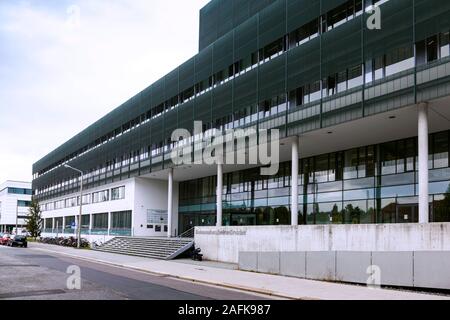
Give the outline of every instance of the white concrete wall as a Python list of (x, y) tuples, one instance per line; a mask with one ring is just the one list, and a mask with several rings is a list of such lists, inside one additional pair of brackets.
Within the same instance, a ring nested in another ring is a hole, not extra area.
[[(84, 191), (83, 194), (92, 193), (109, 189), (109, 199), (111, 199), (111, 188), (125, 186), (125, 198), (120, 200), (108, 201), (99, 203), (83, 205), (83, 215), (105, 213), (123, 211), (133, 210), (134, 198), (134, 179), (129, 179), (101, 186)], [(79, 216), (79, 207), (78, 205), (74, 207), (41, 212), (43, 218), (52, 218), (74, 216)], [(79, 196), (79, 192), (78, 192), (58, 198), (55, 198), (50, 201), (45, 201), (41, 204), (41, 208), (43, 203), (58, 201)]]
[[(135, 183), (135, 190), (134, 188), (135, 197), (133, 221), (134, 233), (135, 236), (167, 236), (167, 233), (162, 229), (163, 232), (156, 232), (152, 229), (147, 229), (147, 210), (167, 210), (168, 204), (168, 181), (140, 178), (136, 178)], [(174, 197), (173, 206), (174, 210), (172, 219), (173, 223), (172, 230), (173, 228), (173, 234), (178, 228), (178, 183), (174, 182)]]
[[(118, 187), (125, 186), (125, 198), (120, 200), (108, 201), (99, 203), (83, 205), (83, 215), (90, 214), (108, 213), (122, 211), (132, 211), (132, 236), (166, 236), (167, 232), (155, 232), (155, 229), (147, 229), (147, 210), (151, 209), (156, 210), (167, 210), (168, 192), (168, 181), (143, 178), (134, 178), (130, 179), (90, 189), (84, 191), (84, 194), (98, 192), (96, 191), (110, 190), (109, 196), (111, 200), (111, 189)], [(78, 216), (79, 212), (79, 205), (73, 207), (47, 211), (43, 211), (42, 218), (53, 218), (73, 216)], [(174, 233), (178, 228), (178, 183), (174, 183), (174, 208), (173, 225)], [(41, 204), (63, 200), (79, 196), (79, 192), (53, 199), (50, 201), (45, 201)], [(161, 230), (164, 231), (164, 225)]]
[[(28, 216), (28, 207), (21, 207), (17, 208), (17, 201), (21, 200), (24, 201), (31, 201), (31, 195), (15, 194), (9, 194), (5, 188), (11, 187), (12, 188), (20, 188), (31, 189), (31, 183), (23, 182), (10, 181), (6, 181), (0, 185), (0, 201), (1, 205), (0, 210), (0, 226), (5, 225), (16, 225), (16, 212), (20, 216)], [(24, 219), (18, 219), (18, 225), (22, 225), (26, 223)]]
[(394, 224), (372, 225), (332, 225), (300, 226), (296, 227), (290, 226), (260, 226), (238, 227), (196, 227), (195, 234), (195, 244), (202, 249), (205, 259), (210, 260), (234, 263), (238, 263), (239, 252), (258, 252), (341, 251), (450, 251), (450, 223), (434, 223), (430, 224)]

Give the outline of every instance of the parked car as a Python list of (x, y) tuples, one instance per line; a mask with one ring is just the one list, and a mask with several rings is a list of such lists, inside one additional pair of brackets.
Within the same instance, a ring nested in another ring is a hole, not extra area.
[(7, 245), (11, 247), (20, 247), (27, 248), (27, 236), (17, 235), (12, 237), (8, 240), (8, 241)]
[(7, 245), (10, 238), (10, 235), (9, 234), (5, 234), (1, 237), (0, 238), (0, 245)]

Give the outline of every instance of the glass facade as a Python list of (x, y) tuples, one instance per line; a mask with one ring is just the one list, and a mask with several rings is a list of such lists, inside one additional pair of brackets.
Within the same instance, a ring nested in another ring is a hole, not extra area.
[(29, 195), (32, 195), (32, 191), (31, 189), (21, 188), (8, 187), (7, 190), (9, 194)]
[[(303, 224), (348, 224), (401, 223), (418, 222), (418, 180), (417, 137), (380, 144), (362, 147), (299, 160), (299, 222)], [(223, 203), (223, 225), (290, 225), (290, 206), (291, 162), (281, 163), (279, 175), (271, 177), (260, 176), (258, 168), (230, 173), (224, 175)], [(430, 135), (430, 154), (429, 158), (430, 178), (430, 220), (434, 222), (450, 222), (450, 198), (449, 131)], [(216, 224), (216, 205), (215, 198), (216, 176), (180, 183), (180, 231), (185, 231), (194, 226), (207, 226)]]
[[(271, 0), (260, 6), (251, 5), (264, 0), (213, 0), (205, 9), (203, 19), (223, 28), (220, 33), (205, 22), (200, 39), (213, 41), (196, 55), (53, 152), (33, 165), (33, 190), (38, 201), (46, 201), (72, 194), (79, 188), (79, 177), (61, 167), (67, 162), (85, 171), (84, 180), (88, 189), (170, 168), (169, 153), (175, 144), (170, 140), (173, 130), (181, 127), (191, 130), (194, 121), (202, 121), (204, 130), (215, 128), (221, 130), (254, 124), (258, 128), (280, 128), (283, 137), (296, 135), (382, 112), (447, 96), (449, 91), (441, 88), (448, 80), (450, 13), (450, 2), (435, 0), (413, 1), (310, 0), (306, 7), (304, 0)], [(383, 13), (383, 29), (376, 32), (365, 27), (369, 13), (363, 10), (375, 3), (379, 4)]]

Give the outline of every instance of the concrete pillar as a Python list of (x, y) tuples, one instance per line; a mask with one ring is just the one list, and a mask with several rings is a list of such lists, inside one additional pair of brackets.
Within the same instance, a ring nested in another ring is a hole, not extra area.
[(172, 167), (169, 171), (168, 180), (168, 230), (167, 234), (168, 238), (171, 238), (173, 234), (172, 228), (173, 214), (173, 169)]
[(298, 176), (299, 168), (299, 139), (297, 136), (292, 143), (292, 155), (291, 162), (292, 160), (291, 173), (292, 178), (291, 183), (291, 226), (298, 226), (298, 184), (299, 174)]
[(418, 118), (418, 160), (419, 166), (418, 170), (419, 180), (419, 223), (429, 223), (429, 189), (428, 185), (429, 181), (429, 168), (428, 164), (429, 160), (429, 145), (428, 141), (429, 136), (428, 125), (428, 104), (424, 103), (419, 105)]
[(110, 235), (112, 227), (112, 221), (111, 212), (109, 212), (108, 215), (108, 229), (107, 234)]
[(62, 218), (62, 233), (65, 234), (66, 219), (64, 215)]
[(217, 167), (217, 180), (216, 199), (217, 219), (217, 227), (221, 227), (222, 226), (223, 216), (223, 205), (222, 201), (223, 181), (223, 164), (218, 164)]
[(89, 217), (90, 217), (89, 220), (89, 234), (90, 234), (93, 228), (93, 214), (90, 214)]

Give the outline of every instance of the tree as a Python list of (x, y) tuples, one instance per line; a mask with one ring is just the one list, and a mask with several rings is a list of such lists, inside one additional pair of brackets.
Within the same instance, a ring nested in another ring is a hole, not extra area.
[(30, 207), (28, 215), (25, 221), (27, 230), (31, 235), (31, 236), (35, 238), (41, 235), (41, 229), (43, 220), (41, 216), (41, 210), (38, 202), (33, 199)]

